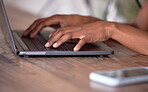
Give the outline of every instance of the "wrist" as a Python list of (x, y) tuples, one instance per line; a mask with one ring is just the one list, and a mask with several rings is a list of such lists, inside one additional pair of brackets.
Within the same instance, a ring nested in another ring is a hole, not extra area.
[(108, 22), (106, 23), (107, 25), (105, 29), (106, 30), (108, 35), (109, 35), (109, 38), (114, 39), (116, 38), (116, 35), (118, 31), (118, 23), (114, 22)]

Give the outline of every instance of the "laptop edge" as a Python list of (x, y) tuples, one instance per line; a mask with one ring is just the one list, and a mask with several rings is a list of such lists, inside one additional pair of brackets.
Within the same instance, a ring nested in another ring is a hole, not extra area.
[(78, 52), (70, 51), (20, 51), (18, 50), (14, 40), (10, 25), (8, 19), (4, 5), (3, 0), (0, 0), (0, 5), (1, 3), (0, 8), (1, 8), (0, 12), (2, 15), (1, 17), (0, 15), (0, 20), (5, 22), (3, 23), (1, 23), (1, 28), (3, 32), (3, 30), (6, 31), (2, 33), (5, 35), (7, 35), (5, 38), (9, 44), (12, 49), (13, 49), (14, 53), (23, 56), (21, 55), (26, 56), (47, 56), (45, 55), (52, 56), (71, 56), (69, 55), (76, 56), (80, 56), (84, 55), (82, 56), (89, 55), (99, 55), (97, 56), (104, 55), (110, 55), (114, 53), (114, 52), (110, 47), (108, 51), (76, 51)]

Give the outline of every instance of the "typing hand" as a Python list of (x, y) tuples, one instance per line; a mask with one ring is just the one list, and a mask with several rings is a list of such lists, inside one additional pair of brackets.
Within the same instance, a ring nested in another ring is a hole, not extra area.
[(96, 22), (91, 23), (80, 25), (82, 26), (68, 27), (60, 28), (51, 34), (50, 33), (50, 38), (48, 42), (44, 45), (47, 47), (53, 46), (55, 48), (59, 47), (61, 44), (69, 40), (70, 39), (76, 39), (76, 38), (80, 39), (78, 43), (74, 48), (74, 51), (78, 51), (85, 43), (94, 42), (105, 41), (112, 37), (113, 32), (114, 31), (112, 31), (115, 25), (113, 23), (102, 21), (98, 21)]
[(99, 19), (88, 16), (72, 15), (56, 15), (51, 17), (39, 19), (35, 21), (34, 22), (22, 35), (23, 36), (29, 36), (30, 34), (30, 38), (34, 38), (43, 28), (50, 26), (56, 25), (60, 25), (60, 27), (67, 27), (79, 25), (93, 22), (98, 21)]

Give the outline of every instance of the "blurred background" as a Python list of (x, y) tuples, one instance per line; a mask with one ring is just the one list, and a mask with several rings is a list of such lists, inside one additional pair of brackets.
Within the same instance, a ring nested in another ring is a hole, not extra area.
[(6, 4), (10, 5), (19, 9), (25, 12), (42, 17), (48, 17), (57, 14), (78, 14), (88, 16), (93, 16), (104, 20), (120, 22), (123, 23), (132, 22), (132, 21), (138, 12), (140, 8), (139, 6), (140, 3), (141, 7), (142, 6), (146, 0), (139, 0), (139, 3), (137, 3), (138, 0), (4, 0)]

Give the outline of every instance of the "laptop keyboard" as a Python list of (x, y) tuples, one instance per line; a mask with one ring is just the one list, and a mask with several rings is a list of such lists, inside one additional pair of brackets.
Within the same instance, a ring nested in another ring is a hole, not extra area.
[(46, 32), (47, 35), (43, 34), (45, 36), (41, 36), (43, 35), (41, 34), (38, 35), (33, 39), (26, 37), (22, 37), (22, 32), (17, 32), (18, 35), (26, 45), (31, 51), (73, 51), (73, 49), (76, 44), (77, 43), (68, 42), (64, 43), (60, 46), (57, 48), (55, 48), (51, 47), (47, 48), (44, 46), (49, 38), (48, 39), (48, 35)]

